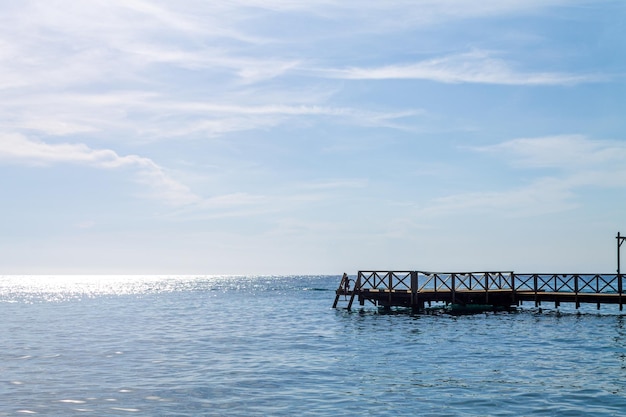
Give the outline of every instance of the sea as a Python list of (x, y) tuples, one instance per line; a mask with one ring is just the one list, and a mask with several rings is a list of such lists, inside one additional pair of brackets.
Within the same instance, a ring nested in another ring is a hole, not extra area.
[(373, 305), (358, 306), (347, 312), (342, 296), (338, 309), (331, 308), (341, 276), (75, 276), (0, 276), (0, 416), (465, 416), (626, 416), (626, 316), (613, 306), (584, 306), (578, 311), (572, 306), (522, 306), (511, 312), (485, 312), (461, 315), (434, 308), (429, 314), (416, 314), (404, 309), (383, 310)]

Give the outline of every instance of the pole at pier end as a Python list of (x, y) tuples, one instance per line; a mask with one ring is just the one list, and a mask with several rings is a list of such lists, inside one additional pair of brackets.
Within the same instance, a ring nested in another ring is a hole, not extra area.
[(617, 273), (618, 291), (620, 300), (619, 301), (619, 307), (621, 312), (623, 308), (622, 299), (623, 286), (622, 288), (622, 279), (620, 265), (620, 250), (622, 243), (626, 240), (626, 236), (621, 236), (619, 231), (616, 238), (617, 240)]

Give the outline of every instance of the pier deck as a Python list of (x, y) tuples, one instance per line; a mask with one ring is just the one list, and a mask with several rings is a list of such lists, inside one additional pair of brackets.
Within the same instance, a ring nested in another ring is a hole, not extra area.
[(333, 308), (337, 307), (342, 298), (347, 303), (346, 307), (349, 311), (356, 299), (361, 306), (368, 302), (385, 307), (410, 307), (417, 311), (424, 311), (425, 304), (438, 303), (454, 304), (463, 306), (480, 305), (509, 308), (524, 302), (532, 302), (538, 307), (543, 302), (553, 302), (557, 308), (562, 303), (573, 303), (578, 309), (582, 303), (596, 303), (598, 310), (602, 304), (618, 304), (621, 312), (625, 301), (623, 291), (624, 274), (531, 274), (525, 273), (519, 274), (511, 271), (469, 272), (381, 271), (359, 271), (354, 282), (344, 275), (337, 290)]

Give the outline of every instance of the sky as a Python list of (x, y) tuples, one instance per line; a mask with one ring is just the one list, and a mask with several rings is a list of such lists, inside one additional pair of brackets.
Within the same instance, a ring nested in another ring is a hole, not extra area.
[(567, 272), (616, 272), (616, 232), (626, 233), (626, 2), (620, 0), (357, 0), (249, 0), (172, 2), (164, 0), (2, 0), (0, 12), (0, 274), (353, 274), (360, 270)]

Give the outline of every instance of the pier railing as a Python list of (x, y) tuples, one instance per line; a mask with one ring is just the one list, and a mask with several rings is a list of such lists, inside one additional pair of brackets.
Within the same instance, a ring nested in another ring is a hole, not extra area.
[(365, 289), (385, 291), (392, 290), (405, 290), (409, 291), (414, 288), (418, 291), (430, 290), (437, 291), (477, 291), (502, 290), (523, 291), (611, 294), (620, 294), (623, 290), (624, 274), (601, 274), (579, 273), (564, 274), (546, 273), (515, 273), (511, 271), (465, 272), (437, 272), (415, 271), (359, 271), (358, 276), (360, 283), (360, 289)]
[(562, 302), (574, 302), (578, 308), (581, 302), (586, 303), (603, 303), (619, 304), (621, 311), (623, 302), (624, 274), (554, 273), (517, 273), (509, 271), (449, 272), (360, 270), (353, 287), (340, 293), (351, 296), (348, 308), (352, 305), (352, 301), (357, 295), (361, 303), (366, 299), (382, 305), (404, 305), (419, 306), (424, 300), (467, 303), (478, 302), (512, 305), (524, 301), (534, 301), (536, 305), (540, 305), (541, 301), (554, 301), (557, 306)]
[(601, 303), (619, 304), (619, 309), (623, 309), (624, 274), (621, 274), (620, 249), (626, 238), (617, 232), (617, 274), (559, 273), (516, 273), (512, 271), (446, 272), (411, 271), (403, 270), (360, 270), (353, 285), (350, 289), (351, 279), (344, 273), (332, 307), (336, 307), (341, 295), (350, 297), (347, 309), (350, 309), (356, 296), (362, 306), (365, 300), (384, 306), (410, 306), (418, 309), (423, 307), (424, 302), (439, 302), (469, 304), (483, 303), (494, 306), (509, 306), (529, 300), (534, 301), (537, 306), (543, 301), (553, 301), (557, 307), (562, 302), (574, 302), (577, 309), (581, 303), (596, 303), (599, 309)]

